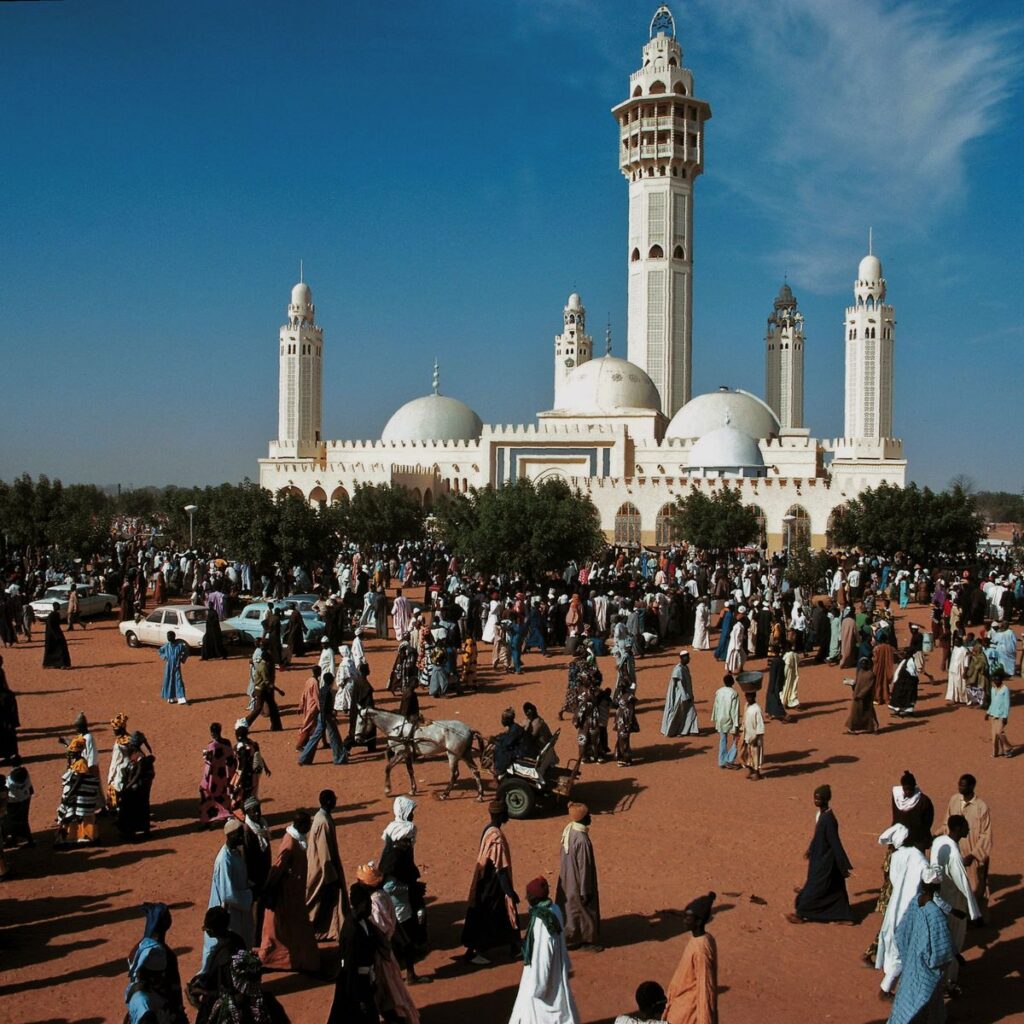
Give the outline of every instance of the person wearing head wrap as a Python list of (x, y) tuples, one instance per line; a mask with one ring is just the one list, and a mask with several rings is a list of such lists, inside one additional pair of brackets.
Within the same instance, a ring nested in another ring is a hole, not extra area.
[(237, 761), (231, 743), (222, 737), (222, 726), (218, 721), (210, 724), (210, 741), (203, 751), (203, 771), (199, 786), (199, 819), (205, 826), (227, 819), (231, 813), (230, 809), (229, 782), (237, 767)]
[(924, 1021), (940, 1021), (945, 1019), (942, 980), (945, 967), (955, 959), (956, 953), (946, 916), (936, 903), (935, 898), (940, 888), (941, 872), (928, 866), (922, 873), (920, 891), (916, 899), (912, 901), (896, 930), (895, 940), (902, 967), (899, 985), (888, 1024), (913, 1024)]
[(150, 832), (150, 801), (152, 785), (155, 778), (154, 757), (144, 735), (137, 731), (131, 734), (127, 749), (128, 755), (121, 774), (120, 795), (117, 812), (117, 828), (125, 840), (135, 841), (140, 835), (146, 839)]
[(336, 828), (332, 815), (337, 803), (337, 796), (333, 790), (325, 789), (319, 795), (319, 808), (314, 816), (309, 834), (307, 854), (308, 866), (306, 889), (306, 905), (318, 939), (338, 941), (343, 917), (347, 910), (348, 894), (343, 866), (339, 851)]
[(917, 897), (923, 872), (927, 869), (928, 863), (922, 851), (908, 843), (909, 833), (904, 825), (896, 824), (883, 832), (878, 839), (879, 844), (890, 849), (888, 876), (891, 892), (878, 936), (874, 960), (866, 958), (877, 969), (884, 971), (881, 987), (883, 993), (891, 993), (900, 974), (901, 965), (895, 939), (896, 930), (910, 905)]
[(113, 744), (111, 754), (111, 759), (107, 777), (106, 798), (107, 808), (112, 811), (116, 809), (121, 786), (121, 773), (128, 759), (127, 749), (130, 742), (130, 738), (127, 727), (128, 717), (126, 713), (118, 713), (111, 721), (112, 738)]
[(219, 906), (209, 908), (204, 915), (204, 939), (208, 937), (213, 940), (213, 945), (201, 970), (187, 984), (188, 1001), (197, 1009), (196, 1024), (206, 1024), (210, 1021), (213, 1005), (225, 993), (233, 990), (231, 971), (233, 956), (247, 951), (242, 938), (230, 929), (230, 915), (225, 908)]
[(145, 916), (144, 937), (133, 949), (128, 959), (128, 972), (129, 982), (124, 995), (127, 1012), (126, 1020), (132, 1024), (142, 1024), (151, 1020), (176, 1024), (186, 1024), (177, 957), (166, 942), (166, 935), (172, 923), (170, 911), (164, 903), (145, 903), (142, 908)]
[(413, 817), (417, 802), (401, 795), (395, 799), (393, 806), (394, 819), (387, 825), (382, 835), (384, 843), (379, 863), (384, 880), (384, 889), (394, 905), (398, 925), (392, 943), (398, 960), (404, 968), (407, 984), (416, 982), (415, 963), (417, 950), (426, 945), (425, 886), (420, 880), (420, 872), (415, 862), (414, 846), (417, 832)]
[(232, 956), (228, 972), (229, 984), (219, 997), (211, 1003), (207, 1016), (198, 1015), (196, 1024), (228, 1022), (232, 1024), (288, 1024), (289, 1018), (275, 996), (263, 990), (261, 982), (262, 966), (257, 955), (244, 949)]
[(67, 744), (67, 767), (62, 777), (62, 788), (60, 802), (57, 812), (57, 836), (54, 845), (61, 846), (73, 843), (92, 844), (96, 842), (96, 816), (102, 804), (102, 800), (99, 777), (90, 771), (90, 767), (85, 759), (86, 741), (79, 735)]
[(186, 705), (187, 700), (182, 670), (182, 666), (191, 653), (186, 643), (178, 638), (172, 630), (166, 633), (166, 642), (158, 648), (157, 654), (165, 662), (161, 693), (161, 698), (172, 704)]
[(663, 1019), (671, 1024), (717, 1024), (717, 946), (713, 937), (705, 931), (711, 915), (716, 893), (710, 892), (688, 904), (683, 913), (684, 926), (691, 934), (667, 990), (667, 1003)]
[[(930, 865), (942, 871), (939, 896), (949, 908), (948, 917), (950, 932), (957, 954), (962, 950), (966, 936), (968, 919), (975, 923), (981, 919), (981, 911), (975, 897), (964, 863), (959, 844), (968, 837), (970, 830), (967, 818), (955, 813), (947, 819), (946, 834), (934, 836), (930, 852)], [(959, 963), (955, 958), (947, 967), (946, 977), (947, 989), (954, 996), (960, 994), (957, 983)]]
[(341, 964), (336, 978), (334, 995), (327, 1024), (378, 1024), (380, 1017), (376, 1000), (375, 963), (378, 939), (371, 920), (372, 908), (372, 889), (358, 881), (350, 888), (349, 899), (351, 909), (343, 924), (340, 941)]
[(588, 807), (583, 803), (570, 802), (568, 806), (569, 822), (563, 830), (560, 849), (560, 869), (557, 890), (557, 900), (565, 919), (565, 940), (570, 949), (580, 948), (600, 952), (600, 898), (595, 856), (589, 830), (592, 820)]
[(545, 1024), (556, 1021), (560, 1024), (579, 1024), (580, 1019), (569, 981), (571, 969), (562, 911), (551, 901), (547, 880), (542, 876), (531, 881), (526, 889), (530, 912), (522, 948), (523, 972), (509, 1024)]
[(501, 826), (509, 820), (505, 800), (495, 798), (488, 806), (489, 822), (483, 831), (468, 898), (468, 903), (462, 935), (462, 943), (467, 948), (463, 958), (476, 965), (488, 965), (491, 961), (482, 954), (489, 949), (505, 946), (512, 949), (517, 949), (520, 937), (517, 906), (520, 900), (514, 888), (510, 847)]
[[(254, 944), (253, 894), (250, 884), (243, 849), (245, 831), (243, 822), (232, 816), (224, 824), (224, 842), (214, 861), (208, 907), (222, 907), (229, 913), (229, 929), (238, 934), (248, 949)], [(205, 971), (207, 959), (216, 941), (207, 934), (204, 939), (203, 967)]]
[(873, 699), (875, 679), (870, 660), (862, 657), (859, 662), (851, 694), (851, 706), (845, 727), (846, 733), (875, 733), (878, 729), (878, 723), (873, 704)]
[(794, 913), (787, 916), (791, 923), (852, 921), (853, 917), (848, 898), (845, 880), (853, 869), (840, 840), (838, 822), (830, 806), (831, 788), (826, 784), (815, 789), (813, 798), (817, 811), (816, 827), (807, 854), (808, 866), (806, 882), (796, 896)]
[(42, 667), (46, 668), (71, 669), (71, 661), (67, 641), (61, 626), (61, 618), (60, 607), (57, 602), (53, 602), (52, 610), (46, 616), (44, 627), (44, 643)]
[(320, 958), (313, 926), (306, 905), (308, 870), (307, 850), (311, 819), (307, 811), (298, 811), (282, 838), (264, 890), (265, 914), (259, 956), (265, 968), (315, 973), (319, 970)]

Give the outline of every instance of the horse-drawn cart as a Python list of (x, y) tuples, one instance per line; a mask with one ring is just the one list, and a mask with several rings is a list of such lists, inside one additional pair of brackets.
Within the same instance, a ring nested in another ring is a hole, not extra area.
[(561, 731), (556, 729), (551, 739), (542, 749), (536, 758), (518, 758), (498, 781), (497, 797), (504, 800), (510, 818), (521, 819), (529, 817), (540, 803), (556, 800), (568, 800), (580, 772), (580, 758), (573, 759), (564, 767), (558, 765), (555, 747)]

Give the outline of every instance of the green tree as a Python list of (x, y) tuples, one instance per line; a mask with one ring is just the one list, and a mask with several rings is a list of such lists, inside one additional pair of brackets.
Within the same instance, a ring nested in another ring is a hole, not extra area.
[(787, 557), (785, 576), (792, 586), (799, 586), (803, 595), (807, 597), (824, 591), (826, 571), (831, 567), (831, 558), (825, 551), (816, 552), (808, 547), (797, 545), (791, 547)]
[(113, 510), (113, 500), (94, 485), (70, 485), (61, 488), (59, 496), (52, 508), (47, 526), (47, 536), (49, 543), (55, 545), (62, 554), (85, 559), (103, 549), (110, 541)]
[(389, 484), (365, 485), (358, 485), (349, 502), (337, 507), (337, 512), (328, 519), (350, 540), (362, 546), (378, 543), (395, 544), (405, 540), (419, 540), (423, 535), (425, 513), (409, 492), (402, 487)]
[(731, 488), (724, 487), (709, 494), (692, 487), (688, 495), (677, 497), (673, 514), (673, 525), (682, 539), (705, 551), (730, 551), (757, 540), (759, 530), (757, 513), (752, 507), (744, 504), (740, 492)]
[(932, 561), (938, 556), (952, 557), (975, 554), (978, 542), (985, 536), (983, 517), (978, 512), (975, 498), (957, 484), (948, 491), (935, 493), (928, 488), (919, 489), (915, 484), (904, 487), (881, 483), (877, 488), (869, 489), (837, 509), (833, 532), (837, 544), (891, 557), (901, 552), (920, 562)]
[(448, 496), (434, 509), (437, 527), (445, 542), (461, 557), (486, 574), (505, 573), (537, 580), (549, 572), (562, 570), (570, 560), (581, 561), (595, 554), (605, 543), (598, 512), (590, 499), (571, 489), (564, 480), (550, 479), (536, 485), (527, 478), (498, 488), (489, 486), (466, 495)]

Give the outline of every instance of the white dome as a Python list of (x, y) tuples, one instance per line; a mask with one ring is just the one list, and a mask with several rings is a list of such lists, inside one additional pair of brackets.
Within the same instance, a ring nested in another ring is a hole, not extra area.
[(574, 310), (580, 310), (582, 307), (581, 298), (579, 294), (574, 292), (569, 297), (567, 303), (567, 308)]
[(391, 417), (384, 428), (381, 437), (383, 441), (421, 441), (474, 440), (480, 437), (482, 430), (482, 422), (475, 412), (459, 400), (435, 393), (414, 399), (400, 407)]
[(291, 294), (291, 305), (296, 306), (312, 306), (312, 297), (311, 290), (306, 283), (300, 282), (293, 287)]
[(777, 436), (781, 428), (780, 422), (768, 405), (759, 398), (745, 391), (723, 388), (716, 391), (697, 396), (680, 408), (670, 422), (666, 431), (666, 437), (694, 440), (724, 426), (730, 426), (755, 439)]
[(859, 264), (858, 273), (858, 281), (871, 284), (878, 282), (882, 279), (882, 267), (879, 258), (872, 253), (863, 257)]
[(628, 409), (659, 410), (661, 402), (657, 389), (647, 374), (639, 367), (625, 360), (611, 356), (604, 356), (584, 363), (573, 370), (566, 384), (563, 408), (567, 411), (596, 414), (609, 414)]
[(713, 469), (734, 470), (764, 467), (764, 462), (757, 442), (753, 437), (734, 427), (726, 425), (713, 430), (702, 436), (694, 445), (690, 452), (689, 467), (695, 469)]

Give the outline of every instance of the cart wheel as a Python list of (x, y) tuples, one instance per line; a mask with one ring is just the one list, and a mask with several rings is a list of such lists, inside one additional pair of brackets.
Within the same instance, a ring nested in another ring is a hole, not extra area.
[(510, 818), (517, 819), (525, 819), (530, 815), (536, 805), (536, 795), (532, 789), (518, 785), (513, 785), (503, 788), (502, 795)]
[(125, 635), (126, 644), (131, 648), (138, 648), (140, 645), (137, 637), (135, 633), (129, 630)]

